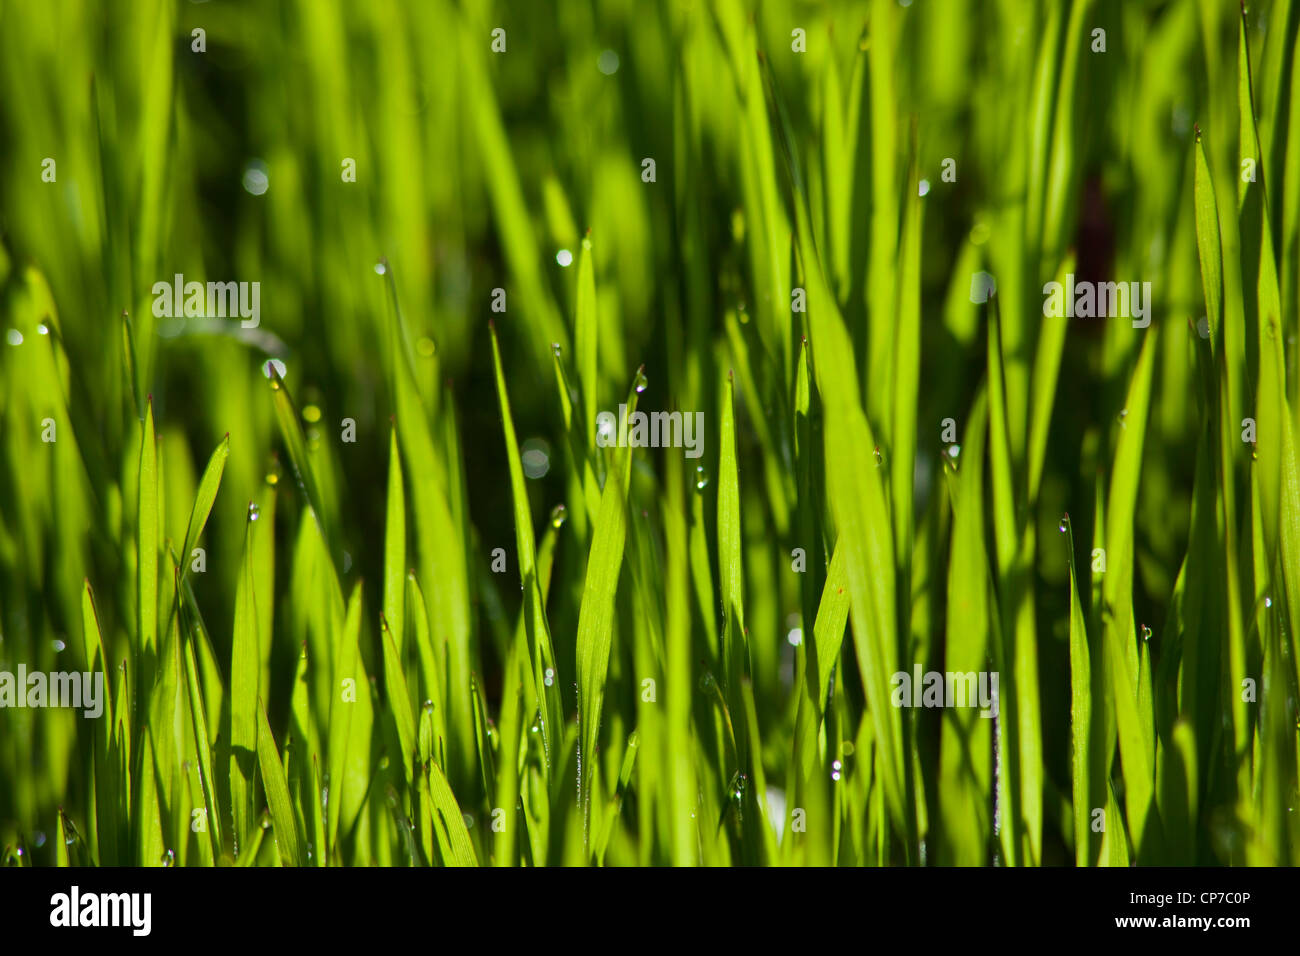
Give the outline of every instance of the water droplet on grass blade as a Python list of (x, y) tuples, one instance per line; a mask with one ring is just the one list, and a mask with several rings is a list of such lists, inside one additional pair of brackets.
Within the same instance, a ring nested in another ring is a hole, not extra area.
[(709, 476), (706, 468), (702, 465), (696, 465), (696, 474), (695, 487), (698, 492), (703, 492), (709, 482)]
[(257, 196), (264, 195), (269, 186), (269, 179), (266, 165), (261, 159), (253, 159), (246, 165), (242, 179), (243, 188), (252, 195)]
[(648, 386), (648, 380), (643, 370), (638, 370), (635, 381), (635, 391), (638, 393), (643, 393)]
[(550, 519), (552, 527), (557, 529), (563, 526), (567, 519), (567, 507), (562, 503), (556, 505), (552, 510), (550, 514)]
[(250, 502), (248, 508), (248, 521), (257, 521), (260, 516), (260, 508), (256, 503)]
[(273, 358), (263, 363), (262, 370), (264, 376), (272, 381), (273, 387), (280, 387), (276, 375), (282, 380), (286, 374), (287, 369), (283, 361), (279, 359)]
[(1143, 641), (1149, 641), (1151, 638), (1153, 633), (1151, 628), (1143, 624), (1140, 628), (1141, 636)]
[(1064, 513), (1058, 523), (1058, 531), (1061, 533), (1065, 533), (1069, 526), (1070, 521), (1068, 513)]

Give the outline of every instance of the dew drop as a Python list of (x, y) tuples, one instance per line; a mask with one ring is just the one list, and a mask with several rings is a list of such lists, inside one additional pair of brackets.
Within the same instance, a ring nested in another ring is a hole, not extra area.
[(556, 252), (556, 262), (562, 267), (567, 267), (571, 265), (573, 261), (573, 256), (570, 250), (563, 248)]
[(883, 464), (883, 454), (879, 446), (877, 444), (874, 449), (874, 456), (877, 468)]
[(375, 263), (374, 269), (375, 273), (381, 276), (387, 274), (387, 263), (385, 259), (381, 259)]
[(1149, 641), (1152, 636), (1152, 629), (1144, 624), (1140, 627), (1141, 635), (1143, 641)]
[(260, 196), (266, 193), (269, 183), (266, 164), (259, 159), (252, 159), (245, 167), (242, 179), (243, 188), (252, 195)]
[(48, 326), (44, 323), (39, 323), (37, 326), (37, 330), (38, 334), (42, 335), (46, 335), (50, 332)]
[(698, 492), (703, 492), (709, 482), (709, 476), (707, 471), (703, 465), (696, 465), (696, 474), (695, 487)]
[(643, 393), (648, 386), (648, 380), (643, 371), (638, 370), (635, 382), (635, 391), (638, 393)]
[(1266, 608), (1271, 608), (1272, 604), (1271, 597), (1267, 596), (1264, 599), (1264, 604)]
[(287, 369), (283, 361), (272, 357), (262, 364), (262, 371), (265, 377), (271, 380), (276, 387), (278, 387), (277, 374), (279, 379), (283, 379), (286, 375)]
[(59, 652), (63, 651), (66, 647), (64, 640), (56, 639), (52, 641), (55, 652)]
[(738, 800), (742, 798), (747, 784), (747, 778), (745, 774), (738, 772), (733, 781), (733, 795)]
[(558, 357), (562, 354), (562, 347), (560, 343), (554, 342), (551, 346), (554, 355)]
[(248, 521), (257, 521), (260, 516), (260, 509), (256, 503), (250, 502), (248, 508)]
[(554, 670), (551, 668), (546, 668), (544, 674), (544, 682), (545, 686), (550, 687), (554, 685)]
[(1070, 521), (1068, 513), (1064, 513), (1058, 523), (1058, 531), (1061, 533), (1065, 533), (1069, 526)]
[(173, 850), (169, 848), (163, 855), (160, 860), (161, 864), (165, 867), (173, 867), (175, 864), (175, 854)]
[(552, 510), (550, 514), (550, 519), (552, 527), (557, 529), (563, 526), (567, 519), (567, 507), (562, 503), (556, 505)]

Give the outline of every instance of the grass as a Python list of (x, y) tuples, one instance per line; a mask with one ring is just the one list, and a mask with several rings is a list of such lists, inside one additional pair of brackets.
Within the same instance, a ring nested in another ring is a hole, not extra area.
[[(1035, 6), (955, 0), (560, 4), (425, 3), (145, 4), (121, 11), (71, 0), (0, 10), (0, 394), (0, 672), (74, 670), (103, 675), (104, 712), (0, 707), (0, 862), (10, 865), (1290, 865), (1297, 862), (1300, 668), (1300, 379), (1295, 366), (1300, 286), (1300, 4), (1083, 1)], [(180, 272), (190, 281), (260, 281), (262, 319), (155, 316), (152, 286)], [(1151, 322), (1044, 315), (1047, 281), (1149, 281)], [(997, 672), (999, 713), (893, 705), (895, 673)], [(619, 408), (703, 414), (703, 451), (608, 446), (597, 415)], [(996, 279), (996, 295), (974, 295), (981, 271)]]

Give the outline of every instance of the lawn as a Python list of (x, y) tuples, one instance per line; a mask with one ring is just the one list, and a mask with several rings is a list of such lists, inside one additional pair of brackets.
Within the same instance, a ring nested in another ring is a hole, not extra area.
[(21, 866), (828, 865), (1289, 865), (1300, 862), (1300, 369), (1300, 2), (1208, 0), (717, 0), (100, 2), (0, 0), (0, 744), (0, 864)]

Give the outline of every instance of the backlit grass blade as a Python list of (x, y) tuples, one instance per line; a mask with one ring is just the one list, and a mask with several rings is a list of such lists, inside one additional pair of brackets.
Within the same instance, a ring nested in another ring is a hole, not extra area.
[(260, 699), (256, 702), (257, 731), (256, 746), (257, 756), (266, 793), (282, 865), (291, 866), (301, 866), (305, 861), (302, 852), (303, 843), (290, 795), (287, 778)]
[(184, 643), (184, 662), (188, 705), (198, 756), (198, 768), (206, 812), (206, 826), (213, 860), (219, 859), (223, 852), (222, 834), (223, 826), (221, 809), (217, 799), (217, 789), (208, 723), (198, 672), (193, 639), (186, 636)]
[(230, 438), (228, 433), (214, 451), (201, 478), (185, 535), (183, 548), (180, 553), (180, 565), (182, 580), (187, 574), (192, 564), (191, 556), (211, 512), (217, 493), (230, 448)]
[[(957, 465), (945, 455), (945, 471), (952, 491), (953, 525), (948, 573), (947, 638), (945, 669), (956, 674), (977, 674), (985, 669), (990, 655), (989, 575), (984, 527), (984, 474), (987, 415), (986, 401), (981, 393), (971, 411)], [(941, 741), (940, 772), (936, 861), (956, 865), (983, 866), (993, 831), (988, 811), (993, 784), (990, 765), (992, 720), (974, 707), (945, 709)]]
[(137, 610), (138, 616), (137, 649), (142, 653), (156, 647), (158, 606), (157, 585), (159, 533), (159, 495), (152, 397), (150, 395), (143, 424), (139, 457), (137, 513)]
[[(614, 601), (621, 569), (627, 530), (626, 502), (628, 473), (632, 465), (632, 449), (628, 448), (624, 454), (615, 457), (615, 466), (607, 476), (593, 535), (577, 628), (578, 716), (581, 737), (578, 752), (578, 798), (584, 822), (584, 843), (589, 843), (594, 766), (614, 625)], [(629, 418), (635, 411), (638, 392), (634, 387), (627, 400)]]
[(739, 681), (749, 672), (748, 643), (745, 635), (740, 504), (735, 442), (734, 397), (734, 380), (729, 376), (721, 406), (720, 453), (717, 525), (718, 531), (720, 586), (724, 624), (722, 638), (723, 665), (729, 704), (734, 709), (738, 701)]
[[(320, 488), (310, 461), (305, 438), (303, 434), (298, 410), (277, 367), (269, 363), (266, 370), (269, 376), (275, 414), (280, 433), (289, 452), (290, 460), (298, 485), (302, 490), (323, 538), (327, 543), (332, 542), (331, 534)], [(331, 553), (332, 559), (339, 559)]]
[(511, 494), (514, 506), (516, 543), (521, 585), (524, 591), (524, 617), (540, 719), (541, 730), (549, 764), (556, 734), (552, 714), (558, 719), (559, 701), (555, 686), (558, 681), (554, 672), (550, 684), (545, 681), (546, 670), (556, 671), (555, 657), (536, 567), (536, 549), (530, 508), (513, 420), (494, 326), (491, 330), (498, 396), (500, 404), (510, 477)]
[(436, 817), (435, 825), (442, 843), (447, 848), (444, 861), (446, 865), (465, 866), (478, 866), (478, 860), (459, 806), (439, 766), (435, 763), (429, 763), (427, 770), (428, 789)]
[[(1073, 819), (1076, 865), (1085, 866), (1096, 864), (1100, 841), (1093, 824), (1093, 808), (1099, 806), (1095, 798), (1099, 789), (1092, 776), (1093, 732), (1094, 677), (1086, 623), (1075, 564), (1073, 529), (1066, 515), (1060, 524), (1067, 534), (1066, 544), (1070, 578), (1070, 665), (1072, 757), (1071, 762)], [(1108, 700), (1103, 696), (1096, 701), (1098, 707), (1105, 706)]]
[(1115, 453), (1107, 510), (1107, 570), (1103, 580), (1103, 598), (1110, 611), (1103, 625), (1105, 669), (1114, 696), (1121, 757), (1124, 775), (1126, 815), (1134, 846), (1141, 853), (1148, 817), (1153, 811), (1154, 763), (1154, 740), (1147, 734), (1138, 698), (1140, 675), (1136, 666), (1134, 642), (1143, 639), (1138, 633), (1132, 605), (1132, 585), (1135, 565), (1133, 530), (1149, 406), (1158, 326), (1147, 330), (1142, 351), (1129, 388)]
[(405, 642), (406, 542), (406, 513), (402, 471), (398, 449), (396, 429), (393, 428), (390, 438), (383, 595), (383, 613), (397, 644), (399, 662), (404, 658)]
[(333, 656), (334, 668), (329, 686), (330, 696), (326, 750), (327, 764), (324, 786), (334, 794), (327, 804), (327, 832), (332, 853), (337, 842), (348, 764), (347, 760), (354, 713), (358, 708), (356, 702), (358, 693), (365, 693), (363, 675), (357, 665), (361, 625), (362, 591), (359, 582), (353, 589), (348, 602), (345, 624), (338, 634)]
[(381, 616), (381, 636), (383, 648), (384, 676), (389, 708), (395, 721), (397, 736), (401, 749), (400, 760), (408, 785), (412, 785), (414, 781), (416, 753), (416, 729), (406, 682), (402, 667), (402, 658), (387, 620)]
[(229, 773), (234, 846), (237, 858), (239, 849), (249, 836), (253, 817), (254, 782), (258, 739), (257, 713), (260, 694), (259, 681), (259, 645), (252, 548), (255, 520), (250, 512), (244, 539), (244, 552), (237, 586), (232, 644), (229, 731), (230, 750)]

